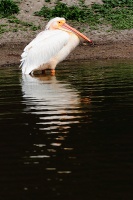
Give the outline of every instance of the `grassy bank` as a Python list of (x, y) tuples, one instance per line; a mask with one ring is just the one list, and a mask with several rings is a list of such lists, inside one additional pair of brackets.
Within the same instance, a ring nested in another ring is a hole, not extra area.
[(45, 6), (39, 11), (35, 13), (36, 15), (41, 16), (48, 19), (57, 16), (64, 17), (68, 20), (74, 20), (83, 23), (88, 23), (90, 27), (95, 29), (99, 24), (111, 24), (113, 29), (129, 29), (133, 28), (133, 1), (131, 0), (103, 0), (103, 4), (102, 5), (98, 4), (94, 4), (90, 7), (86, 6), (83, 0), (79, 0), (79, 6), (69, 6), (65, 4), (60, 1), (57, 1), (56, 6), (52, 8), (47, 8), (49, 7)]
[[(84, 2), (84, 0), (80, 0), (78, 1), (78, 5), (75, 5), (69, 6), (61, 1), (58, 0), (53, 7), (48, 7), (51, 2), (50, 0), (45, 0), (45, 6), (43, 6), (40, 10), (32, 14), (35, 15), (40, 16), (46, 18), (44, 19), (49, 19), (58, 16), (64, 17), (68, 20), (71, 20), (75, 22), (88, 24), (91, 29), (96, 29), (100, 25), (111, 25), (112, 29), (113, 30), (117, 30), (132, 29), (133, 27), (133, 1), (131, 0), (103, 0), (103, 4), (94, 4), (90, 7), (86, 6)], [(34, 23), (28, 23), (24, 21), (18, 19), (17, 16), (19, 13), (20, 9), (19, 7), (21, 0), (0, 0), (0, 18), (5, 18), (7, 22), (7, 23), (3, 24), (0, 25), (0, 33), (2, 33), (10, 31), (16, 32), (19, 30), (27, 31), (27, 27), (28, 28), (33, 31), (34, 31), (41, 28), (39, 26), (35, 26)], [(8, 23), (10, 24), (10, 29), (7, 24)]]

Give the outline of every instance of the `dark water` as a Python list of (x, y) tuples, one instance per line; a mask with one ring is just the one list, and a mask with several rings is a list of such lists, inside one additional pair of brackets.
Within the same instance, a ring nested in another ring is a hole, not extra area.
[(28, 75), (22, 76), (17, 67), (6, 67), (0, 69), (0, 200), (38, 200), (42, 199), (47, 200), (80, 200), (84, 199), (99, 200), (126, 200), (133, 199), (133, 114), (133, 62), (105, 61), (107, 62), (63, 63), (58, 69), (55, 77), (49, 76), (42, 76), (32, 77)]

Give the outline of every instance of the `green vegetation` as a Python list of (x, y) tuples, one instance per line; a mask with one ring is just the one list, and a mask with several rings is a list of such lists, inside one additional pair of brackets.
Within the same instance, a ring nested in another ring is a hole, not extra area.
[(32, 30), (35, 31), (41, 28), (39, 27), (41, 26), (37, 26), (30, 22), (27, 22), (19, 20), (17, 17), (13, 16), (9, 17), (8, 18), (8, 22), (10, 23), (14, 23), (20, 27), (22, 31), (22, 29), (25, 30), (21, 27), (28, 27)]
[(4, 27), (8, 26), (6, 24), (2, 24), (1, 26), (0, 24), (0, 34), (1, 34), (7, 31), (8, 30)]
[[(11, 16), (7, 18), (7, 22), (9, 23), (4, 24), (0, 24), (0, 34), (2, 34), (2, 33), (11, 31), (14, 32), (18, 32), (18, 30), (25, 31), (27, 31), (27, 29), (34, 31), (38, 30), (39, 28), (40, 30), (40, 26), (37, 26), (32, 23), (19, 20), (19, 19), (14, 16)], [(9, 25), (8, 27), (8, 24), (12, 24), (12, 26)]]
[(78, 6), (72, 5), (74, 6), (68, 6), (67, 4), (60, 2), (62, 1), (57, 1), (56, 6), (52, 8), (49, 8), (45, 6), (43, 6), (41, 10), (35, 13), (35, 15), (42, 16), (45, 18), (49, 19), (57, 16), (66, 18), (68, 20), (74, 20), (80, 22), (84, 22), (88, 23), (91, 27), (95, 27), (100, 24), (111, 24), (114, 29), (129, 29), (133, 28), (133, 0), (103, 0), (104, 5), (103, 3), (102, 5), (98, 4), (93, 4), (91, 8), (85, 5), (83, 0), (80, 0)]
[(86, 6), (87, 5), (82, 4), (78, 6), (72, 5), (74, 6), (67, 6), (67, 4), (63, 3), (58, 1), (56, 4), (57, 5), (53, 8), (49, 8), (45, 6), (43, 6), (41, 10), (37, 12), (35, 12), (35, 15), (42, 16), (45, 18), (49, 19), (53, 17), (63, 17), (68, 20), (74, 20), (80, 22), (87, 22), (88, 20), (91, 21), (92, 24), (95, 23), (94, 19), (98, 20), (97, 19), (97, 16), (94, 16), (93, 12), (94, 11)]
[[(21, 30), (26, 31), (28, 27), (29, 29), (34, 31), (40, 29), (40, 26), (37, 26), (32, 23), (28, 22), (26, 22), (19, 20), (16, 16), (15, 18), (14, 14), (18, 14), (19, 10), (18, 3), (20, 3), (20, 1), (6, 0), (0, 0), (0, 18), (6, 18), (7, 24), (0, 24), (0, 34), (4, 33), (5, 32), (11, 31), (16, 32), (19, 30)], [(10, 27), (9, 28), (8, 23), (12, 23), (12, 26)]]
[[(102, 24), (106, 25), (110, 24), (111, 25), (113, 29), (129, 29), (133, 28), (133, 0), (103, 0), (103, 4), (102, 5), (98, 4), (94, 4), (90, 7), (85, 5), (84, 0), (78, 0), (79, 4), (77, 5), (69, 6), (66, 4), (61, 2), (61, 0), (57, 0), (55, 6), (50, 8), (47, 6), (43, 6), (41, 10), (35, 13), (35, 15), (42, 16), (46, 19), (50, 19), (57, 16), (66, 18), (67, 20), (71, 20), (75, 23), (76, 22), (89, 24), (90, 28), (95, 29), (99, 26), (97, 25), (102, 25)], [(0, 24), (0, 34), (1, 34), (8, 31), (13, 31), (18, 32), (16, 31), (21, 30), (25, 31), (29, 29), (34, 31), (40, 29), (40, 26), (37, 26), (32, 23), (19, 20), (18, 18), (13, 15), (19, 13), (19, 4), (22, 0), (0, 0), (0, 18), (5, 18), (5, 24)], [(51, 2), (51, 0), (45, 0), (45, 5), (49, 5)], [(8, 26), (9, 22), (13, 24)]]
[(111, 24), (114, 29), (129, 29), (133, 28), (133, 1), (131, 0), (103, 0), (103, 5), (94, 4), (92, 7), (92, 8), (96, 15), (99, 15), (101, 20), (102, 19), (105, 20), (106, 23)]
[(0, 17), (6, 17), (19, 12), (19, 8), (17, 4), (12, 0), (0, 0)]

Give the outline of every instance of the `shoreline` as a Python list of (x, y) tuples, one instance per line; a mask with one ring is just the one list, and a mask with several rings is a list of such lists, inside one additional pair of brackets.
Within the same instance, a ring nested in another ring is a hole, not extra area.
[[(118, 59), (124, 59), (133, 60), (133, 45), (132, 43), (128, 43), (125, 41), (120, 41), (116, 42), (112, 41), (97, 42), (94, 41), (94, 45), (82, 44), (81, 44), (73, 51), (70, 54), (64, 61), (68, 61), (85, 60), (99, 60)], [(0, 44), (0, 56), (1, 58), (0, 67), (8, 65), (19, 65), (20, 63), (21, 55), (25, 46), (31, 41), (24, 42), (20, 42), (16, 41), (18, 42), (5, 42)]]

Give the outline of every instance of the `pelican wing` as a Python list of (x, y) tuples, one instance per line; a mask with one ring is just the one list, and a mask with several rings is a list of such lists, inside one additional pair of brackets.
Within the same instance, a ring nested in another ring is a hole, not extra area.
[(22, 57), (21, 62), (22, 71), (24, 74), (28, 74), (39, 67), (41, 65), (48, 63), (49, 60), (53, 57), (58, 54), (58, 53), (67, 43), (69, 39), (69, 34), (66, 32), (59, 30), (49, 30), (41, 32), (34, 40), (33, 40), (25, 47), (24, 51), (21, 56)]

